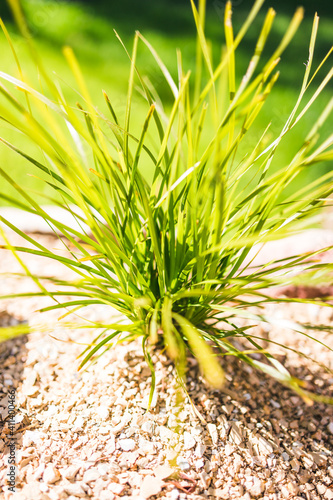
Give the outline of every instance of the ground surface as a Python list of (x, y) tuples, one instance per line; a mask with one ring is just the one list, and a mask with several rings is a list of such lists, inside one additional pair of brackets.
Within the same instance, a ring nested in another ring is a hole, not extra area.
[[(333, 408), (317, 403), (309, 406), (289, 390), (231, 357), (221, 360), (228, 378), (224, 391), (212, 391), (201, 378), (194, 360), (189, 360), (188, 390), (205, 423), (196, 417), (187, 398), (177, 404), (177, 387), (172, 366), (163, 354), (155, 353), (158, 395), (150, 412), (145, 412), (150, 385), (150, 374), (145, 364), (139, 343), (116, 346), (102, 357), (87, 372), (77, 373), (77, 356), (83, 348), (82, 344), (92, 339), (92, 334), (85, 330), (65, 329), (57, 324), (58, 312), (42, 316), (34, 311), (48, 302), (48, 298), (1, 301), (2, 324), (25, 321), (35, 326), (35, 333), (4, 342), (0, 349), (0, 408), (3, 420), (0, 426), (0, 498), (43, 500), (86, 498), (105, 500), (117, 498), (213, 498), (249, 500), (253, 498), (272, 499), (333, 499)], [(333, 326), (333, 310), (316, 305), (286, 304), (269, 308), (266, 313), (276, 317), (276, 326), (268, 332), (258, 328), (255, 334), (285, 343), (333, 369), (332, 354), (319, 344), (301, 335), (291, 334), (285, 328), (286, 320), (300, 319)], [(306, 381), (307, 388), (332, 397), (333, 374), (306, 358), (301, 358), (291, 351), (285, 357), (276, 345), (275, 350), (291, 372)], [(16, 476), (17, 493), (9, 495), (6, 477), (8, 470), (8, 393), (14, 387), (16, 391), (16, 418), (15, 431), (18, 469)], [(28, 255), (26, 260), (32, 272), (64, 276), (64, 270), (59, 266)], [(0, 274), (1, 294), (31, 288), (30, 281)], [(8, 252), (1, 251), (0, 273), (20, 271), (19, 266)], [(109, 310), (92, 308), (84, 315), (91, 319), (108, 319)], [(45, 235), (40, 237), (44, 244), (53, 249), (57, 241)], [(178, 470), (169, 468), (170, 460), (178, 463), (183, 475), (169, 475)], [(333, 347), (329, 334), (322, 332), (316, 336)], [(57, 340), (43, 330), (45, 322)]]

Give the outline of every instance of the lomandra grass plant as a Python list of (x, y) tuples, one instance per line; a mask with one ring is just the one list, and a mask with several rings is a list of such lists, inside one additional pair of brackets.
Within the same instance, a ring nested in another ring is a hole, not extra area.
[[(178, 76), (174, 79), (155, 50), (140, 33), (135, 33), (132, 51), (123, 54), (130, 62), (125, 118), (121, 122), (106, 92), (104, 113), (94, 106), (73, 51), (67, 46), (63, 52), (77, 82), (80, 103), (67, 102), (59, 82), (48, 74), (34, 47), (17, 0), (10, 0), (11, 7), (40, 73), (40, 86), (34, 89), (25, 78), (6, 28), (2, 28), (17, 61), (20, 79), (1, 72), (1, 119), (41, 149), (43, 161), (31, 157), (17, 145), (1, 139), (4, 144), (26, 159), (32, 173), (42, 171), (45, 180), (57, 194), (55, 202), (76, 219), (83, 231), (74, 229), (49, 215), (21, 185), (13, 181), (4, 165), (0, 170), (2, 177), (17, 190), (20, 197), (15, 198), (2, 193), (2, 199), (21, 209), (44, 219), (70, 252), (72, 258), (60, 256), (1, 217), (1, 222), (29, 242), (28, 248), (12, 246), (4, 233), (4, 249), (11, 249), (39, 288), (39, 292), (19, 294), (15, 297), (50, 295), (55, 303), (41, 311), (60, 309), (62, 317), (90, 305), (107, 305), (121, 313), (125, 320), (103, 325), (86, 325), (96, 329), (95, 338), (82, 354), (80, 369), (117, 343), (141, 338), (144, 355), (152, 371), (151, 401), (154, 389), (154, 368), (151, 355), (153, 345), (167, 350), (181, 381), (185, 380), (186, 356), (190, 352), (195, 356), (207, 381), (219, 389), (224, 383), (224, 374), (217, 356), (232, 355), (273, 377), (307, 399), (331, 400), (308, 392), (267, 349), (262, 349), (255, 328), (237, 324), (237, 318), (247, 318), (254, 326), (271, 318), (254, 312), (252, 307), (301, 299), (272, 298), (268, 291), (279, 285), (324, 280), (331, 268), (315, 260), (315, 253), (297, 255), (256, 267), (248, 255), (267, 241), (286, 237), (302, 229), (326, 202), (333, 191), (331, 171), (301, 188), (286, 191), (304, 170), (316, 169), (318, 162), (333, 159), (332, 136), (320, 141), (320, 130), (332, 111), (332, 98), (309, 128), (308, 134), (289, 163), (271, 167), (278, 148), (289, 148), (288, 135), (306, 115), (332, 77), (332, 68), (321, 81), (318, 74), (326, 65), (332, 49), (314, 71), (312, 65), (319, 18), (315, 16), (306, 64), (297, 101), (280, 133), (272, 137), (268, 123), (254, 146), (244, 152), (243, 146), (257, 116), (278, 80), (277, 67), (281, 56), (301, 23), (303, 10), (297, 10), (276, 50), (262, 64), (261, 57), (275, 17), (273, 8), (268, 10), (246, 71), (238, 83), (235, 60), (238, 50), (264, 1), (257, 0), (237, 35), (233, 31), (231, 2), (226, 3), (224, 23), (225, 45), (218, 63), (214, 65), (211, 47), (205, 36), (205, 1), (201, 0), (198, 7), (191, 1), (197, 32), (196, 64), (192, 71), (183, 70), (181, 52), (177, 53)], [(39, 277), (29, 274), (21, 254), (25, 252), (60, 262), (78, 274), (75, 281), (52, 280), (59, 288), (50, 290)], [(137, 64), (137, 51), (142, 43), (149, 49), (172, 94), (172, 106), (167, 110)], [(139, 135), (131, 130), (131, 114), (137, 86), (147, 105)], [(252, 343), (252, 350), (241, 350), (232, 343), (236, 337)], [(307, 335), (309, 325), (289, 326)]]

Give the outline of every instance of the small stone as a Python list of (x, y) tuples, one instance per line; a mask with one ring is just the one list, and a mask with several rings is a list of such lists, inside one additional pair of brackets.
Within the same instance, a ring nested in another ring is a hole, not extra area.
[(116, 475), (120, 473), (121, 472), (121, 468), (117, 463), (113, 462), (112, 463), (108, 463), (110, 473), (114, 475)]
[(34, 479), (37, 480), (41, 479), (43, 475), (45, 468), (45, 464), (43, 463), (38, 466), (33, 475)]
[(167, 478), (174, 473), (174, 469), (171, 467), (165, 464), (166, 465), (161, 465), (156, 467), (154, 470), (154, 476), (159, 479), (162, 480)]
[(235, 485), (237, 486), (232, 486), (229, 491), (230, 493), (230, 495), (236, 496), (238, 498), (242, 497), (243, 493), (244, 493), (244, 489), (243, 489), (242, 485)]
[(140, 492), (140, 496), (141, 496), (146, 499), (152, 497), (150, 496), (156, 495), (161, 491), (163, 484), (164, 484), (162, 480), (150, 475), (146, 475), (141, 485)]
[(235, 450), (235, 447), (228, 443), (227, 443), (224, 449), (226, 455), (228, 456), (233, 454)]
[(159, 426), (159, 429), (158, 427), (160, 437), (163, 441), (167, 441), (170, 442), (175, 435), (175, 434), (172, 430), (165, 426)]
[(323, 440), (322, 439), (322, 434), (321, 430), (318, 430), (317, 432), (313, 434), (313, 439), (319, 441)]
[(97, 465), (97, 469), (100, 475), (100, 477), (105, 478), (108, 476), (109, 470), (109, 465), (105, 463), (101, 463)]
[(124, 491), (125, 487), (126, 486), (118, 483), (112, 482), (110, 484), (109, 482), (108, 488), (107, 486), (108, 490), (109, 490), (116, 495), (122, 495), (120, 494)]
[[(28, 385), (24, 383), (21, 388), (21, 394), (23, 394), (25, 396), (33, 397), (37, 394), (39, 390), (38, 386), (34, 386)], [(11, 385), (10, 380), (8, 380), (3, 382), (7, 385)]]
[(166, 462), (172, 467), (174, 463), (174, 462), (178, 460), (178, 455), (175, 449), (168, 448), (166, 451)]
[(206, 446), (202, 443), (198, 443), (197, 445), (194, 453), (196, 457), (201, 458), (202, 458), (205, 452), (206, 448)]
[(153, 434), (154, 428), (154, 424), (153, 422), (148, 420), (143, 423), (141, 427), (142, 431), (143, 431), (149, 434)]
[(45, 493), (49, 491), (50, 491), (50, 489), (48, 485), (44, 483), (37, 483), (39, 488), (41, 492)]
[(217, 419), (219, 422), (220, 423), (219, 427), (220, 437), (221, 439), (225, 439), (227, 436), (230, 426), (230, 424), (226, 417), (223, 415), (219, 415)]
[(273, 446), (265, 439), (261, 436), (259, 436), (258, 439), (258, 446), (260, 454), (265, 455), (270, 455), (274, 450)]
[(204, 465), (204, 461), (201, 457), (201, 459), (199, 459), (195, 461), (195, 465), (197, 469), (202, 468)]
[(294, 482), (291, 481), (286, 484), (286, 486), (287, 488), (290, 493), (295, 496), (298, 492), (299, 490), (298, 485)]
[(67, 423), (69, 418), (69, 413), (65, 412), (59, 412), (57, 416), (57, 420), (61, 423)]
[(306, 456), (303, 456), (302, 459), (303, 463), (306, 469), (307, 468), (311, 468), (313, 466), (314, 462), (312, 458), (311, 456), (311, 458)]
[(219, 488), (214, 490), (214, 498), (220, 498), (224, 500), (229, 500), (230, 496), (230, 489), (229, 485), (227, 485), (223, 488)]
[(90, 469), (89, 469), (84, 473), (83, 480), (86, 483), (95, 482), (100, 476), (100, 474), (97, 468), (92, 468)]
[(194, 448), (196, 444), (196, 441), (190, 432), (185, 431), (183, 436), (184, 444), (184, 448), (187, 450)]
[(290, 498), (290, 493), (288, 489), (285, 485), (280, 485), (280, 494), (282, 498), (286, 498), (286, 499)]
[(32, 456), (30, 456), (24, 459), (22, 459), (19, 463), (20, 468), (24, 468), (29, 462), (31, 462), (34, 458), (33, 454)]
[(325, 499), (328, 500), (332, 500), (333, 498), (333, 490), (328, 488), (327, 488), (326, 492), (324, 496)]
[(310, 472), (307, 470), (305, 470), (300, 473), (299, 473), (298, 477), (299, 483), (303, 485), (307, 483), (309, 480), (311, 476)]
[(85, 421), (83, 417), (82, 416), (78, 416), (75, 420), (75, 421), (72, 428), (72, 432), (79, 432), (83, 430), (84, 425)]
[(118, 442), (121, 449), (126, 452), (128, 451), (132, 451), (136, 446), (136, 442), (132, 439), (120, 439)]
[(154, 443), (148, 440), (144, 439), (141, 438), (139, 441), (139, 451), (147, 455), (156, 453), (156, 448)]
[(292, 468), (297, 474), (299, 471), (300, 467), (300, 463), (297, 459), (293, 458), (295, 459), (292, 459), (290, 463), (292, 467)]
[(241, 443), (243, 439), (242, 434), (242, 430), (236, 422), (232, 422), (232, 423), (229, 435), (229, 439), (231, 442), (232, 443), (238, 446)]
[(201, 482), (202, 487), (205, 489), (207, 489), (209, 485), (211, 479), (209, 475), (204, 471), (199, 473), (199, 477)]
[(333, 434), (333, 421), (330, 421), (330, 422), (327, 427), (329, 432)]
[(241, 456), (239, 454), (235, 453), (233, 457), (234, 461), (233, 462), (233, 467), (236, 473), (238, 473), (243, 464), (243, 460)]
[(309, 455), (319, 467), (325, 465), (327, 461), (327, 455), (322, 452), (310, 452)]
[(331, 485), (332, 481), (329, 476), (328, 477), (327, 475), (323, 477), (323, 481), (327, 486)]
[(110, 491), (103, 489), (105, 490), (100, 491), (99, 495), (98, 496), (99, 500), (113, 500), (115, 499), (115, 495)]
[[(155, 391), (151, 402), (150, 408), (152, 409), (156, 407), (158, 400), (158, 393), (159, 392)], [(142, 408), (147, 409), (149, 405), (149, 401), (150, 397), (148, 393), (143, 399), (141, 405)]]
[(326, 493), (327, 487), (321, 483), (320, 483), (316, 485), (316, 488), (319, 495), (324, 495)]
[[(127, 428), (124, 433), (125, 437), (129, 438), (131, 437), (137, 433), (137, 428), (132, 426), (131, 426)], [(120, 437), (122, 437), (121, 435)]]
[(175, 488), (171, 490), (170, 495), (171, 499), (174, 500), (178, 500), (180, 496), (180, 495), (179, 491)]
[(96, 408), (96, 414), (103, 420), (107, 420), (109, 417), (109, 411), (108, 407), (101, 405)]
[(73, 480), (80, 469), (80, 466), (76, 465), (72, 465), (62, 471), (61, 472), (62, 477), (69, 480)]
[(288, 453), (284, 452), (283, 451), (282, 455), (281, 455), (284, 461), (289, 461), (290, 459), (290, 457)]
[(128, 403), (127, 403), (126, 399), (125, 399), (121, 397), (120, 397), (116, 399), (114, 403), (114, 406), (119, 406), (121, 408), (126, 408)]
[(209, 423), (208, 422), (207, 427), (208, 431), (211, 437), (213, 443), (215, 446), (218, 442), (219, 438), (217, 428), (215, 424)]
[(109, 433), (109, 436), (106, 445), (106, 450), (108, 454), (112, 454), (115, 451), (116, 447), (115, 437), (113, 433)]
[(263, 492), (265, 488), (264, 483), (260, 479), (255, 476), (248, 476), (247, 475), (246, 480), (244, 485), (247, 491), (253, 496), (260, 496), (262, 492)]
[(74, 483), (72, 484), (67, 484), (63, 487), (65, 492), (69, 495), (73, 495), (74, 497), (78, 497), (82, 498), (86, 497), (86, 494), (81, 484), (79, 483)]
[(38, 431), (33, 431), (27, 430), (24, 434), (22, 439), (22, 443), (23, 447), (28, 447), (37, 443), (39, 444), (43, 438), (44, 437), (46, 437), (45, 433)]
[(181, 470), (185, 471), (190, 469), (190, 465), (187, 460), (183, 457), (179, 456), (178, 458), (177, 456), (177, 463)]
[(317, 428), (315, 424), (314, 423), (310, 421), (307, 426), (309, 431), (311, 432), (315, 432)]
[(53, 484), (58, 481), (61, 477), (61, 476), (58, 470), (52, 465), (48, 465), (44, 471), (43, 475), (43, 479), (45, 483), (49, 484)]

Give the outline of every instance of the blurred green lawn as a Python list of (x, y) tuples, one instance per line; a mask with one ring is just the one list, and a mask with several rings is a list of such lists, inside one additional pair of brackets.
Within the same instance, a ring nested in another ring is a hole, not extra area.
[[(176, 75), (176, 49), (181, 48), (185, 69), (193, 68), (195, 53), (195, 29), (189, 1), (161, 0), (139, 2), (132, 0), (110, 2), (99, 0), (93, 1), (25, 0), (23, 4), (30, 28), (41, 56), (48, 70), (54, 73), (61, 83), (64, 91), (75, 103), (79, 98), (73, 89), (75, 83), (60, 49), (65, 45), (70, 45), (76, 53), (93, 99), (98, 108), (106, 114), (107, 110), (101, 91), (106, 90), (120, 119), (124, 120), (129, 60), (112, 30), (116, 29), (129, 50), (135, 29), (139, 29), (157, 50), (167, 67)], [(307, 60), (313, 13), (310, 7), (299, 31), (284, 55), (280, 64), (281, 75), (276, 86), (255, 123), (254, 131), (239, 153), (245, 153), (258, 139), (268, 123), (272, 122), (271, 133), (275, 135), (280, 131), (297, 98)], [(265, 3), (261, 13), (238, 50), (237, 72), (240, 80), (253, 52), (260, 27), (268, 7), (272, 5), (277, 7), (277, 16), (263, 58), (268, 57), (280, 40), (293, 13), (292, 2), (272, 2)], [(51, 192), (44, 182), (35, 178), (32, 166), (1, 144), (0, 149), (0, 165), (28, 189), (47, 194)], [(293, 154), (294, 149), (302, 143), (307, 132), (330, 96), (330, 91), (326, 90), (295, 129), (279, 152), (276, 162), (286, 164)], [(223, 40), (223, 1), (213, 0), (209, 5), (207, 16), (207, 34), (213, 43), (214, 55), (218, 58)], [(167, 103), (171, 104), (171, 95), (149, 51), (141, 43), (139, 52), (138, 65), (151, 80)], [(3, 4), (0, 11), (13, 38), (22, 66), (32, 82), (39, 83), (36, 69), (30, 60), (24, 43), (18, 34)], [(330, 47), (333, 28), (331, 10), (328, 6), (321, 16), (314, 68)], [(11, 51), (2, 33), (0, 39), (1, 62), (0, 70), (17, 77), (18, 73)], [(1, 121), (0, 135), (36, 157), (40, 156), (24, 137), (13, 131)], [(132, 116), (132, 130), (137, 132), (142, 125), (147, 112), (147, 104), (137, 95)], [(244, 19), (253, 2), (234, 1), (234, 17), (235, 31)], [(299, 185), (307, 182), (331, 166), (311, 167), (299, 181)], [(13, 189), (0, 179), (0, 190), (14, 195)], [(327, 136), (333, 122), (327, 124), (323, 137)], [(321, 72), (316, 80), (318, 84), (325, 73)], [(316, 87), (315, 83), (308, 95), (309, 99)]]

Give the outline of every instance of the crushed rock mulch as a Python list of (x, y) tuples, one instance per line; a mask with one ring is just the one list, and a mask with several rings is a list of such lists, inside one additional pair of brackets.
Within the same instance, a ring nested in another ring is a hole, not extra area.
[[(118, 344), (104, 354), (86, 371), (78, 372), (78, 356), (97, 333), (92, 331), (63, 328), (57, 320), (59, 314), (54, 311), (41, 315), (35, 310), (49, 303), (47, 297), (4, 300), (1, 304), (0, 322), (5, 325), (25, 321), (35, 328), (33, 333), (0, 343), (0, 499), (55, 500), (84, 498), (96, 500), (133, 499), (252, 499), (273, 500), (282, 499), (333, 500), (333, 407), (318, 403), (308, 404), (284, 386), (230, 356), (220, 359), (228, 380), (223, 391), (212, 390), (203, 380), (194, 359), (188, 359), (188, 392), (196, 408), (195, 412), (188, 397), (181, 395), (172, 364), (162, 352), (156, 350), (152, 356), (155, 363), (157, 389), (151, 410), (146, 412), (151, 379), (139, 341), (128, 344)], [(322, 366), (333, 369), (332, 353), (322, 345), (303, 335), (290, 332), (287, 328), (288, 322), (298, 320), (333, 326), (333, 309), (313, 304), (287, 304), (265, 306), (265, 314), (275, 317), (274, 328), (258, 327), (252, 332), (263, 339), (261, 344), (266, 347), (270, 341), (287, 344), (291, 350), (285, 352), (275, 343), (270, 347), (293, 375), (305, 381), (306, 388), (319, 394), (333, 396), (333, 373)], [(16, 391), (15, 437), (16, 441), (16, 493), (10, 493), (7, 482), (9, 449), (8, 394), (14, 387)], [(32, 272), (63, 277), (66, 270), (56, 263), (51, 263), (27, 254), (25, 260)], [(0, 279), (2, 294), (32, 289), (29, 279), (1, 274)], [(0, 273), (22, 271), (10, 253), (3, 250), (0, 266)], [(91, 320), (109, 320), (110, 308), (86, 308), (85, 317)], [(324, 331), (310, 334), (333, 347), (331, 335)], [(54, 238), (45, 235), (39, 237), (45, 246), (55, 248), (58, 244)], [(305, 356), (299, 357), (293, 350), (301, 350)], [(50, 333), (46, 333), (43, 326), (46, 322)]]

